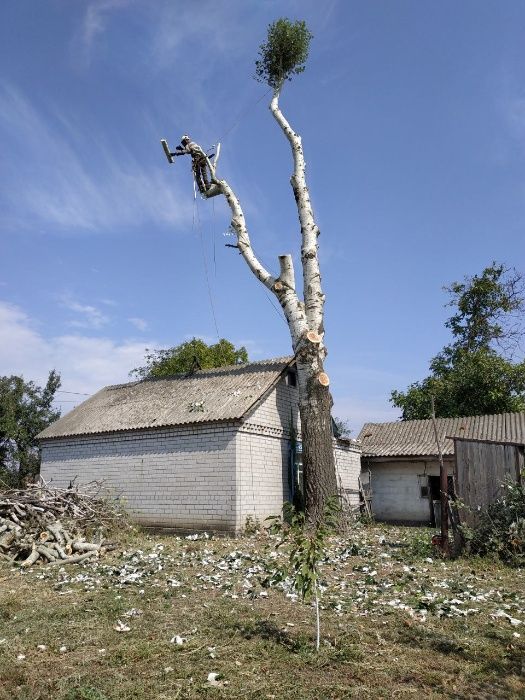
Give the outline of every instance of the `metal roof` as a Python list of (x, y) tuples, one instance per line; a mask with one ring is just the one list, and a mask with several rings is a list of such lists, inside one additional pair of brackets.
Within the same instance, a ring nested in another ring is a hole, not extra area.
[[(361, 442), (364, 456), (388, 457), (393, 456), (437, 456), (437, 448), (431, 419), (403, 421), (385, 423), (365, 423), (358, 437)], [(438, 432), (444, 455), (454, 455), (454, 446), (452, 437), (457, 437), (505, 442), (525, 443), (525, 412), (491, 415), (448, 418), (436, 418)]]
[(283, 372), (293, 361), (293, 357), (281, 357), (273, 359), (219, 368), (196, 371), (192, 374), (179, 374), (163, 378), (149, 379), (105, 387), (80, 405), (41, 432), (37, 437), (42, 439), (140, 429), (241, 419), (258, 400), (276, 384)]

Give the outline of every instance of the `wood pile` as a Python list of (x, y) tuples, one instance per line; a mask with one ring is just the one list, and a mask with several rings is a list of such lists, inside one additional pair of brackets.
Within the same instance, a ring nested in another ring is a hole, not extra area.
[[(119, 515), (112, 506), (98, 496), (100, 485), (93, 485), (82, 494), (77, 488), (63, 489), (51, 489), (44, 485), (31, 485), (24, 489), (13, 489), (0, 491), (0, 558), (28, 567), (38, 562), (44, 564), (55, 564), (80, 563), (92, 557), (100, 556), (104, 552), (115, 547), (103, 539), (102, 530)], [(86, 541), (87, 533), (98, 528), (96, 542)]]

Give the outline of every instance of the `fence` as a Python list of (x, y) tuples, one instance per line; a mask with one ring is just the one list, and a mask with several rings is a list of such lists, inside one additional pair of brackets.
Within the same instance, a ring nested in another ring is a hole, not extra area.
[(498, 442), (454, 437), (455, 465), (455, 488), (457, 495), (467, 508), (462, 508), (460, 514), (460, 520), (471, 528), (477, 524), (480, 511), (485, 510), (487, 506), (503, 496), (504, 492), (503, 482), (509, 481), (520, 482), (525, 463), (525, 448), (523, 444)]

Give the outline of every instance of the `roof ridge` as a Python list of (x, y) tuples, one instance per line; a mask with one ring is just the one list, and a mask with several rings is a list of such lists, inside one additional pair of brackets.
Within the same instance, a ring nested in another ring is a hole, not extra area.
[[(523, 411), (511, 411), (489, 414), (479, 414), (445, 417), (436, 417), (436, 421), (455, 420), (480, 419), (492, 418), (498, 416), (520, 415), (525, 414), (525, 410)], [(399, 419), (394, 421), (378, 422), (367, 422), (363, 424), (363, 427), (360, 432), (367, 426), (379, 426), (406, 425), (416, 423), (431, 422), (433, 418), (429, 417), (430, 418), (422, 418), (406, 420)]]
[(198, 377), (215, 373), (224, 373), (239, 370), (246, 370), (253, 366), (270, 366), (282, 364), (284, 366), (292, 362), (295, 356), (291, 355), (250, 362), (240, 363), (212, 368), (198, 369), (192, 373), (188, 372), (183, 372), (157, 377), (146, 377), (128, 382), (104, 386), (103, 389), (114, 389), (128, 387), (149, 382), (187, 379), (191, 377)]

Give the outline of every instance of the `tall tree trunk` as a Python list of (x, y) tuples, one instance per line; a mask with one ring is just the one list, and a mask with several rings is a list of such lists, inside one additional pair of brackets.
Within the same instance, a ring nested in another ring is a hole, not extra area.
[(320, 383), (319, 378), (323, 376), (322, 359), (299, 356), (297, 362), (301, 432), (303, 447), (303, 469), (306, 512), (311, 519), (318, 521), (322, 516), (326, 499), (334, 495), (337, 491), (332, 434), (331, 412), (332, 400), (328, 387)]
[(301, 259), (303, 275), (303, 301), (297, 295), (292, 256), (288, 254), (279, 256), (280, 274), (276, 279), (264, 268), (253, 251), (242, 207), (233, 190), (226, 181), (217, 179), (214, 165), (208, 160), (212, 185), (207, 195), (224, 194), (232, 214), (231, 223), (237, 237), (237, 247), (254, 275), (277, 297), (288, 323), (294, 352), (296, 358), (303, 451), (303, 467), (306, 510), (310, 519), (317, 520), (322, 516), (326, 499), (337, 493), (337, 486), (332, 438), (331, 415), (332, 398), (328, 387), (329, 381), (324, 371), (323, 362), (327, 352), (324, 342), (324, 308), (325, 296), (322, 290), (317, 241), (320, 232), (316, 223), (306, 181), (306, 166), (300, 136), (292, 129), (279, 107), (280, 89), (276, 89), (270, 104), (271, 112), (288, 140), (293, 155), (294, 169), (290, 180), (297, 208), (301, 232)]

